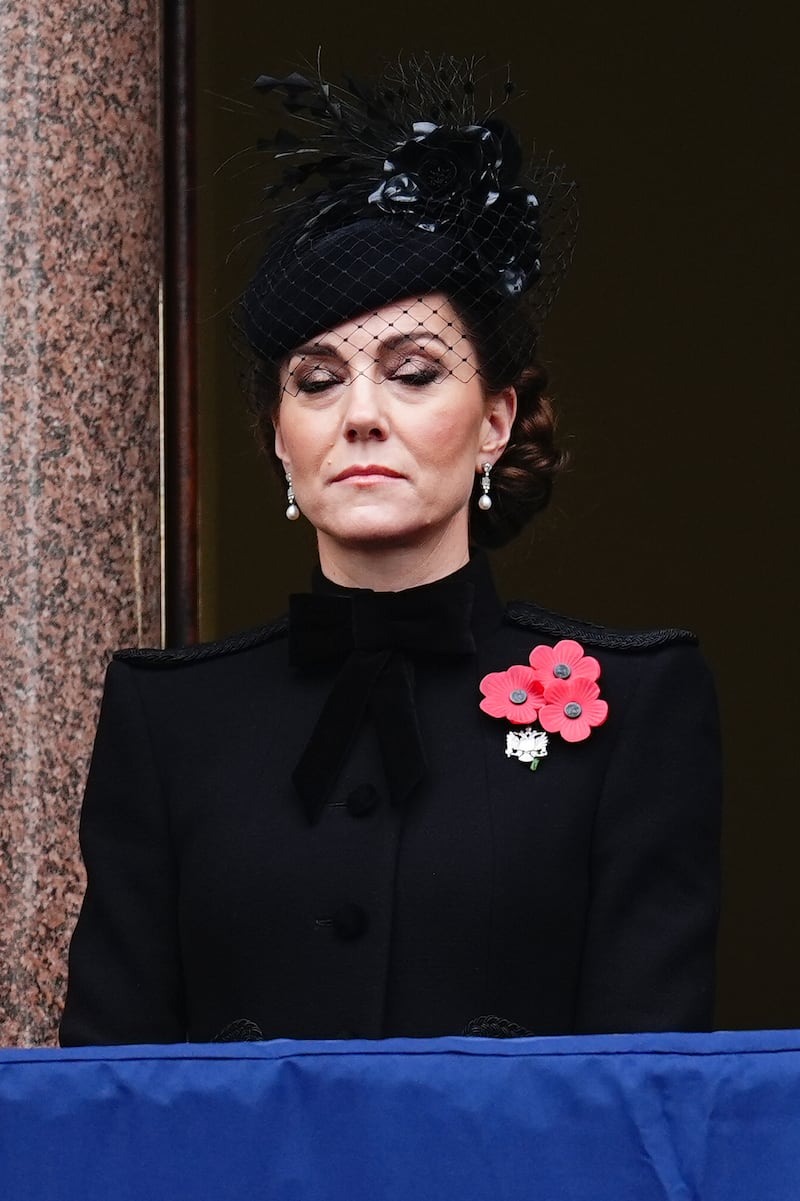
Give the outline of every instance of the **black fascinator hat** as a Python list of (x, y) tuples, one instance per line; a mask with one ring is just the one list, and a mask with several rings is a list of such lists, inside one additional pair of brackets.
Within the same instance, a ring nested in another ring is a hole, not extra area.
[(255, 85), (262, 94), (279, 98), (288, 120), (258, 147), (269, 157), (274, 178), (263, 191), (273, 214), (266, 250), (238, 306), (234, 322), (257, 357), (272, 362), (320, 332), (401, 299), (441, 292), (476, 316), (524, 303), (534, 332), (542, 325), (571, 258), (577, 214), (575, 185), (549, 156), (526, 161), (518, 139), (504, 117), (514, 86), (506, 80), (492, 92), (490, 81), (479, 78), (475, 59), (427, 58), (391, 64), (373, 85), (349, 79), (339, 88), (317, 75), (260, 76)]

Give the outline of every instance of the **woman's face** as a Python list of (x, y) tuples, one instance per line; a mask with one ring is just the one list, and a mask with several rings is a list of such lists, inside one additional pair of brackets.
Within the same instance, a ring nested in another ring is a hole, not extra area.
[(492, 396), (485, 396), (474, 350), (448, 300), (439, 294), (390, 305), (319, 335), (287, 357), (281, 368), (281, 401), (275, 422), (276, 452), (291, 475), (299, 508), (317, 529), (321, 553), (341, 547), (422, 546), (455, 539), (467, 546), (469, 501), (476, 472), (499, 457), (507, 442), (517, 403), (513, 388)]

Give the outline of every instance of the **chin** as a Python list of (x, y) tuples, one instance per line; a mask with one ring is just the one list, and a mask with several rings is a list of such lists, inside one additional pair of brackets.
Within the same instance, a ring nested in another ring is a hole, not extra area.
[(314, 512), (307, 512), (306, 516), (318, 531), (338, 543), (352, 546), (362, 541), (367, 542), (390, 540), (410, 535), (426, 523), (417, 519), (418, 515), (411, 516), (407, 511), (408, 507), (381, 505), (363, 505), (355, 504), (319, 512), (320, 521), (316, 521)]
[(402, 546), (413, 546), (425, 537), (429, 527), (392, 526), (387, 523), (365, 523), (357, 527), (351, 527), (345, 530), (327, 531), (329, 538), (340, 545), (355, 548), (359, 547), (379, 549), (383, 547)]
[(421, 547), (442, 536), (458, 524), (460, 515), (464, 515), (465, 538), (468, 523), (466, 517), (466, 503), (449, 507), (435, 504), (368, 506), (351, 505), (345, 510), (321, 512), (317, 523), (314, 512), (305, 514), (319, 533), (332, 543), (348, 550), (383, 550)]

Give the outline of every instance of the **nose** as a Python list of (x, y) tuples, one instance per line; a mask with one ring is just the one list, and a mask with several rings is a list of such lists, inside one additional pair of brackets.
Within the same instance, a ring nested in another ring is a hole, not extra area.
[(357, 442), (363, 440), (384, 440), (388, 433), (388, 424), (380, 384), (365, 372), (356, 375), (349, 383), (347, 389), (347, 400), (344, 416), (344, 436), (348, 442)]

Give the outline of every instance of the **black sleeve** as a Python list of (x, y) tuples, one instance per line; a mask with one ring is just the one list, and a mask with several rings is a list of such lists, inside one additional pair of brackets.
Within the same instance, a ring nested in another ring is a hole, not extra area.
[(644, 655), (641, 674), (627, 709), (599, 802), (592, 844), (591, 892), (575, 1030), (580, 1033), (699, 1030), (713, 1027), (715, 949), (719, 903), (719, 830), (722, 782), (717, 703), (711, 674), (696, 647), (678, 646)]
[(185, 1038), (177, 918), (177, 877), (166, 809), (155, 769), (150, 741), (137, 685), (137, 671), (122, 662), (110, 664), (81, 816), (80, 839), (88, 879), (85, 897), (70, 949), (68, 990), (60, 1031), (61, 1045), (184, 1042)]

